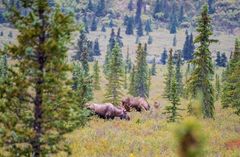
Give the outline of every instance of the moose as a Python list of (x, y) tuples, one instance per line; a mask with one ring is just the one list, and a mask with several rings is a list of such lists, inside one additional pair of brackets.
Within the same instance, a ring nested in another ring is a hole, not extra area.
[(110, 103), (101, 104), (91, 103), (90, 104), (86, 104), (87, 109), (89, 109), (90, 110), (101, 118), (106, 119), (114, 119), (115, 117), (119, 117), (121, 119), (130, 120), (130, 118), (127, 114), (126, 110), (122, 107), (117, 107)]
[(124, 98), (122, 101), (122, 106), (127, 110), (125, 111), (129, 112), (132, 110), (130, 109), (135, 109), (136, 111), (141, 112), (143, 110), (147, 111), (150, 110), (150, 106), (147, 101), (143, 98), (139, 97), (126, 97), (128, 98)]

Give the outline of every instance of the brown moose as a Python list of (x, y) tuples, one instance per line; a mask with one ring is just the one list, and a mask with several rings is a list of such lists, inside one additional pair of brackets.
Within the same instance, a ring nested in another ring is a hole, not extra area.
[(130, 118), (127, 114), (126, 110), (124, 108), (120, 107), (116, 107), (112, 104), (111, 103), (99, 104), (91, 103), (86, 105), (88, 109), (89, 109), (101, 118), (106, 119), (114, 119), (115, 117), (119, 117), (121, 119), (130, 120)]
[(143, 110), (147, 111), (150, 110), (150, 106), (147, 101), (143, 98), (137, 97), (128, 97), (122, 100), (122, 106), (127, 110), (125, 111), (129, 112), (132, 110), (130, 109), (135, 109), (136, 111), (141, 112)]

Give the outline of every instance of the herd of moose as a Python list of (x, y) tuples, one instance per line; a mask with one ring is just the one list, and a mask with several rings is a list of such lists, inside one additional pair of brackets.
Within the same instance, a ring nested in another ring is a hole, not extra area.
[(130, 120), (130, 116), (126, 113), (132, 111), (130, 110), (135, 110), (139, 112), (143, 111), (143, 110), (147, 111), (150, 110), (150, 106), (148, 102), (143, 98), (137, 97), (127, 97), (122, 100), (122, 106), (114, 106), (113, 104), (109, 103), (101, 104), (91, 103), (87, 103), (86, 105), (87, 109), (88, 109), (101, 118), (106, 119), (115, 119), (113, 118), (118, 117), (121, 119)]

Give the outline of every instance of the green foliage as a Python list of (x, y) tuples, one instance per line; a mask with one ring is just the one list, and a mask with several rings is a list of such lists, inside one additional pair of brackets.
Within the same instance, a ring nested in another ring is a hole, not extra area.
[(123, 85), (124, 69), (123, 58), (121, 52), (121, 50), (118, 44), (115, 44), (114, 49), (113, 47), (111, 58), (110, 57), (109, 72), (107, 76), (106, 76), (108, 81), (107, 86), (105, 97), (105, 100), (117, 106), (120, 101), (122, 96)]
[(163, 113), (168, 115), (167, 120), (168, 118), (168, 122), (175, 122), (180, 121), (178, 120), (182, 117), (179, 113), (180, 109), (181, 111), (182, 109), (178, 107), (182, 104), (180, 104), (180, 100), (178, 91), (177, 82), (175, 77), (173, 77), (172, 80), (171, 91), (169, 101), (170, 99), (171, 105), (166, 107), (166, 112)]
[(238, 39), (236, 39), (235, 45), (235, 49), (225, 73), (225, 77), (223, 86), (223, 90), (222, 103), (224, 108), (230, 107), (234, 109), (236, 114), (239, 115), (240, 115), (240, 92), (240, 83), (239, 79), (240, 69), (240, 40)]
[(176, 74), (175, 75), (177, 83), (177, 92), (181, 97), (183, 93), (183, 89), (182, 74), (181, 70), (182, 62), (182, 58), (181, 51), (178, 51), (177, 54), (176, 66), (175, 70)]
[(128, 35), (133, 35), (134, 33), (134, 23), (133, 19), (134, 21), (133, 17), (128, 17), (127, 22), (126, 31), (124, 32)]
[(76, 96), (78, 100), (79, 106), (81, 108), (85, 107), (84, 106), (84, 104), (93, 99), (93, 94), (92, 89), (93, 83), (92, 78), (89, 74), (89, 73), (85, 71), (82, 65), (83, 64), (75, 63), (74, 62), (73, 79), (73, 88), (75, 91)]
[(154, 57), (151, 70), (151, 75), (155, 76), (157, 74), (156, 69), (156, 59)]
[(161, 62), (164, 66), (166, 64), (168, 56), (166, 48), (164, 48), (164, 50), (162, 54), (161, 55)]
[(221, 83), (219, 75), (216, 74), (215, 77), (215, 97), (217, 101), (220, 97), (221, 95)]
[(146, 44), (145, 47), (145, 51), (144, 48), (143, 49), (142, 44), (139, 44), (137, 50), (136, 55), (137, 53), (136, 62), (136, 68), (135, 81), (136, 95), (144, 98), (148, 97), (148, 67), (146, 59), (147, 55)]
[(67, 46), (70, 42), (71, 34), (76, 30), (73, 24), (73, 18), (66, 13), (62, 13), (59, 7), (53, 10), (50, 8), (47, 0), (37, 0), (31, 1), (21, 0), (20, 2), (25, 9), (32, 10), (30, 14), (23, 16), (17, 10), (13, 8), (9, 10), (9, 15), (8, 19), (19, 32), (16, 45), (10, 45), (7, 47), (6, 54), (12, 61), (11, 66), (8, 67), (8, 75), (6, 83), (0, 84), (0, 124), (1, 128), (0, 139), (0, 145), (1, 149), (9, 154), (9, 156), (36, 156), (34, 157), (46, 156), (63, 151), (70, 153), (69, 145), (64, 142), (64, 134), (65, 134), (84, 124), (86, 115), (83, 109), (79, 107), (75, 94), (71, 87), (71, 80), (68, 79), (68, 74), (71, 73), (71, 68), (67, 62)]
[(98, 25), (98, 23), (96, 17), (94, 15), (91, 25), (91, 31), (97, 31)]
[(181, 157), (200, 157), (204, 156), (204, 147), (206, 139), (205, 134), (204, 136), (204, 131), (199, 122), (193, 119), (188, 119), (186, 120), (180, 124), (176, 130), (176, 133), (175, 133), (178, 145), (178, 156)]
[(177, 40), (176, 35), (175, 33), (173, 40), (173, 45), (175, 48), (177, 44)]
[(188, 32), (186, 29), (185, 35), (186, 33), (186, 37), (183, 49), (183, 57), (185, 61), (188, 61), (193, 59), (193, 55), (195, 47), (193, 41), (193, 36), (192, 32), (190, 36)]
[(211, 43), (216, 42), (209, 37), (212, 35), (211, 19), (208, 14), (208, 8), (205, 4), (201, 13), (201, 17), (198, 19), (197, 26), (197, 30), (199, 33), (195, 40), (195, 43), (199, 43), (199, 46), (194, 54), (194, 58), (191, 62), (194, 66), (195, 67), (193, 72), (192, 73), (190, 78), (187, 83), (189, 93), (191, 93), (192, 98), (197, 98), (195, 97), (201, 98), (202, 105), (202, 109), (204, 118), (213, 118), (214, 116), (214, 97), (213, 99), (214, 92), (213, 87), (211, 83), (211, 78), (214, 73), (213, 68), (211, 54), (209, 47)]
[(93, 68), (93, 86), (95, 90), (100, 90), (101, 89), (100, 84), (100, 69), (98, 63), (98, 61), (95, 61)]
[(171, 98), (172, 90), (171, 92), (172, 86), (172, 80), (174, 77), (174, 72), (173, 57), (173, 51), (171, 48), (169, 52), (168, 63), (168, 68), (167, 75), (165, 77), (165, 81), (164, 96), (170, 100)]
[(0, 58), (0, 84), (4, 83), (7, 79), (8, 67), (7, 56), (6, 55), (2, 55)]
[(136, 93), (135, 75), (136, 75), (135, 67), (134, 65), (130, 74), (129, 81), (130, 81), (129, 88), (129, 92), (128, 93), (133, 96), (134, 96), (138, 95)]

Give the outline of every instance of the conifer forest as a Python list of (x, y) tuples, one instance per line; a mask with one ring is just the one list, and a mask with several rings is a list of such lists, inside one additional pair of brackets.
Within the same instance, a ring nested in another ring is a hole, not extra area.
[(235, 0), (0, 0), (0, 157), (240, 157), (240, 0)]

